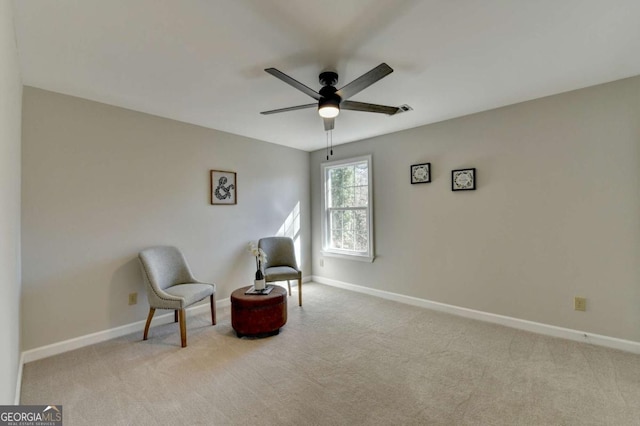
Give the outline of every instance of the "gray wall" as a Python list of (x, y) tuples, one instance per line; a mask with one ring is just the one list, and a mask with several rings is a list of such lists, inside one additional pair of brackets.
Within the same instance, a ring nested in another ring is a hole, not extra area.
[[(311, 157), (313, 274), (345, 282), (492, 313), (636, 341), (640, 339), (640, 113), (640, 76), (336, 147), (334, 159), (373, 154), (376, 260), (372, 264), (324, 257), (324, 267), (320, 267), (320, 163), (325, 160), (325, 150), (314, 152)], [(477, 191), (451, 192), (451, 169), (477, 167), (478, 187)], [(433, 183), (416, 185), (409, 184), (409, 165), (424, 162), (432, 162)], [(573, 296), (587, 297), (587, 312), (573, 311)]]
[(14, 404), (20, 349), (20, 164), (22, 85), (14, 33), (12, 8), (9, 0), (0, 0), (0, 293), (0, 335), (2, 342), (0, 349), (0, 405)]
[[(253, 282), (254, 262), (246, 250), (248, 242), (277, 232), (298, 203), (301, 211), (301, 262), (304, 275), (310, 275), (309, 153), (297, 150), (25, 86), (23, 117), (22, 245), (23, 249), (23, 350), (30, 349), (145, 319), (148, 308), (136, 256), (139, 250), (155, 244), (173, 244), (182, 249), (196, 276), (201, 280), (218, 283), (218, 299), (227, 298), (233, 289)], [(230, 170), (238, 173), (238, 204), (234, 206), (210, 206), (209, 201), (209, 169)], [(139, 303), (128, 307), (128, 293), (139, 291)]]

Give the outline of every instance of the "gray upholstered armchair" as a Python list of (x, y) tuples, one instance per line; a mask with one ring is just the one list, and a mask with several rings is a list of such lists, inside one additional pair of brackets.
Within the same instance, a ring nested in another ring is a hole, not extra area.
[(147, 340), (150, 324), (156, 309), (167, 309), (174, 310), (174, 319), (177, 323), (179, 315), (182, 348), (187, 346), (185, 308), (210, 296), (212, 324), (216, 325), (215, 298), (216, 284), (201, 283), (194, 278), (180, 250), (175, 247), (167, 246), (158, 246), (143, 250), (139, 254), (144, 280), (146, 284), (148, 298), (150, 309), (145, 327), (143, 340)]
[(298, 290), (299, 306), (302, 306), (302, 292), (301, 287), (302, 283), (301, 270), (298, 269), (293, 240), (287, 237), (267, 237), (259, 240), (258, 247), (265, 251), (267, 256), (267, 260), (264, 273), (266, 282), (287, 281), (289, 290), (289, 295), (291, 295), (291, 287), (290, 280), (294, 279), (298, 281)]

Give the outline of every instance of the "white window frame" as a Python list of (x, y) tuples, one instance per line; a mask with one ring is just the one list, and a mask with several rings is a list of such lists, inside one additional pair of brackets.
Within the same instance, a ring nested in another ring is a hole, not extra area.
[[(369, 262), (373, 262), (375, 257), (374, 253), (373, 200), (373, 178), (372, 155), (366, 155), (357, 157), (321, 163), (321, 193), (322, 191), (321, 204), (322, 248), (321, 253), (324, 256)], [(367, 212), (368, 236), (368, 250), (365, 252), (356, 252), (331, 248), (329, 246), (330, 235), (329, 234), (329, 219), (330, 211), (327, 207), (328, 203), (327, 182), (328, 170), (337, 166), (345, 166), (353, 164), (365, 162), (367, 162), (368, 172), (368, 200), (366, 212)]]

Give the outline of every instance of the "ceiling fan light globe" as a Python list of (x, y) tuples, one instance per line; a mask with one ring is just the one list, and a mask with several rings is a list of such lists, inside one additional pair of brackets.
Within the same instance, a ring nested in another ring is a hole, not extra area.
[(319, 115), (323, 118), (333, 118), (337, 116), (338, 116), (340, 111), (338, 107), (333, 105), (326, 105), (324, 106), (323, 106), (318, 109)]

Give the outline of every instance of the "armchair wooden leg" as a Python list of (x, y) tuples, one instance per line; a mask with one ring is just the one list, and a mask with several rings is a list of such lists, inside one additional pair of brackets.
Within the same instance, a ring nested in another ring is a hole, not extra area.
[(291, 292), (291, 287), (290, 280), (287, 280), (288, 286), (289, 295), (290, 297), (292, 293)]
[(299, 302), (299, 306), (302, 306), (302, 288), (301, 290), (302, 284), (302, 278), (299, 278), (298, 281), (298, 288)]
[(181, 345), (184, 349), (187, 345), (186, 324), (185, 311), (184, 309), (180, 309), (179, 312), (180, 331), (181, 337)]
[(212, 325), (216, 325), (216, 308), (214, 296), (215, 295), (211, 295), (210, 298), (211, 309)]
[(174, 322), (176, 322), (177, 324), (178, 320), (178, 310), (174, 310)]
[(148, 336), (148, 332), (152, 318), (153, 317), (155, 312), (155, 308), (150, 308), (144, 331), (143, 340), (147, 340)]

